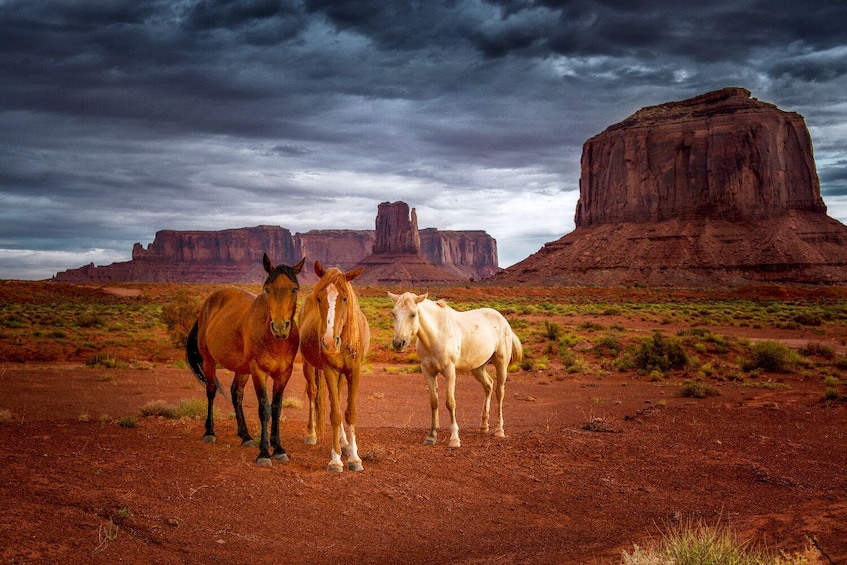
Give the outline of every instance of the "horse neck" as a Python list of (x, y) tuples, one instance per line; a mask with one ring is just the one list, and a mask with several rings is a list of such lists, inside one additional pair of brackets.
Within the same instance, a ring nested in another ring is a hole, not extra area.
[(444, 315), (442, 311), (443, 309), (430, 300), (425, 300), (418, 305), (418, 328), (417, 337), (427, 349), (431, 349), (431, 345), (437, 338), (437, 328), (441, 327), (440, 318)]

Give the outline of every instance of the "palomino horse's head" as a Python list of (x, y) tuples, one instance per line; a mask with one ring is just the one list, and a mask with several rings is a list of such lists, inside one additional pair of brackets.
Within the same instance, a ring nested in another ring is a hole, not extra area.
[(394, 336), (392, 344), (393, 348), (399, 352), (404, 352), (416, 336), (420, 328), (420, 321), (418, 313), (418, 304), (427, 299), (428, 294), (418, 295), (408, 292), (401, 295), (397, 295), (389, 292), (388, 295), (395, 303), (392, 313), (393, 318)]
[(267, 298), (270, 316), (270, 330), (274, 338), (278, 340), (285, 340), (289, 337), (294, 321), (299, 288), (299, 284), (296, 276), (301, 270), (305, 262), (305, 258), (292, 267), (280, 264), (276, 266), (272, 264), (267, 254), (263, 255), (263, 264), (268, 276), (263, 286), (263, 291)]
[(357, 278), (363, 271), (362, 266), (345, 273), (336, 268), (324, 269), (319, 261), (315, 261), (314, 268), (316, 275), (320, 278), (313, 292), (320, 311), (321, 327), (321, 348), (327, 355), (335, 355), (341, 352), (342, 338), (342, 332), (348, 322), (352, 320), (355, 312), (358, 308), (358, 301), (354, 291), (349, 282)]

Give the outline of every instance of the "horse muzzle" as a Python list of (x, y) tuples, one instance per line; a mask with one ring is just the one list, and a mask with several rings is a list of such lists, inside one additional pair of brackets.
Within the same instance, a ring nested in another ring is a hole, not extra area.
[(277, 340), (284, 340), (288, 339), (291, 331), (292, 323), (289, 319), (280, 324), (276, 324), (273, 320), (270, 323), (270, 330), (273, 336)]
[(342, 337), (338, 336), (333, 339), (329, 339), (328, 337), (324, 337), (321, 341), (321, 345), (324, 352), (328, 354), (333, 355), (340, 353), (341, 343), (341, 338)]
[(394, 339), (392, 342), (392, 346), (395, 351), (400, 352), (405, 352), (409, 344), (408, 340), (404, 340)]

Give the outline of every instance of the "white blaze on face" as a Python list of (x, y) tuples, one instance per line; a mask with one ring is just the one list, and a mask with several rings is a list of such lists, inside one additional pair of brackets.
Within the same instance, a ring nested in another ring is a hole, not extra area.
[(327, 294), (326, 292), (328, 310), (327, 313), (325, 333), (323, 338), (325, 343), (334, 344), (334, 322), (337, 298), (338, 294), (337, 288), (333, 283), (327, 286)]

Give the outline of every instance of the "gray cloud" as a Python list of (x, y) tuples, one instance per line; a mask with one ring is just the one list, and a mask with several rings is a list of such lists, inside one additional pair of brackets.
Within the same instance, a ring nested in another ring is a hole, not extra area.
[(39, 278), (83, 264), (128, 259), (133, 242), (149, 243), (158, 229), (218, 229), (273, 223), (298, 231), (323, 228), (371, 229), (379, 201), (402, 199), (418, 209), (422, 227), (486, 230), (498, 239), (502, 265), (514, 263), (572, 229), (582, 142), (640, 108), (730, 85), (746, 86), (758, 97), (804, 114), (813, 136), (823, 192), (833, 214), (840, 213), (847, 123), (847, 5), (841, 2), (727, 1), (701, 3), (564, 0), (353, 1), (245, 0), (120, 1), (0, 0), (0, 157), (0, 278), (33, 277), (37, 256), (45, 259)]

